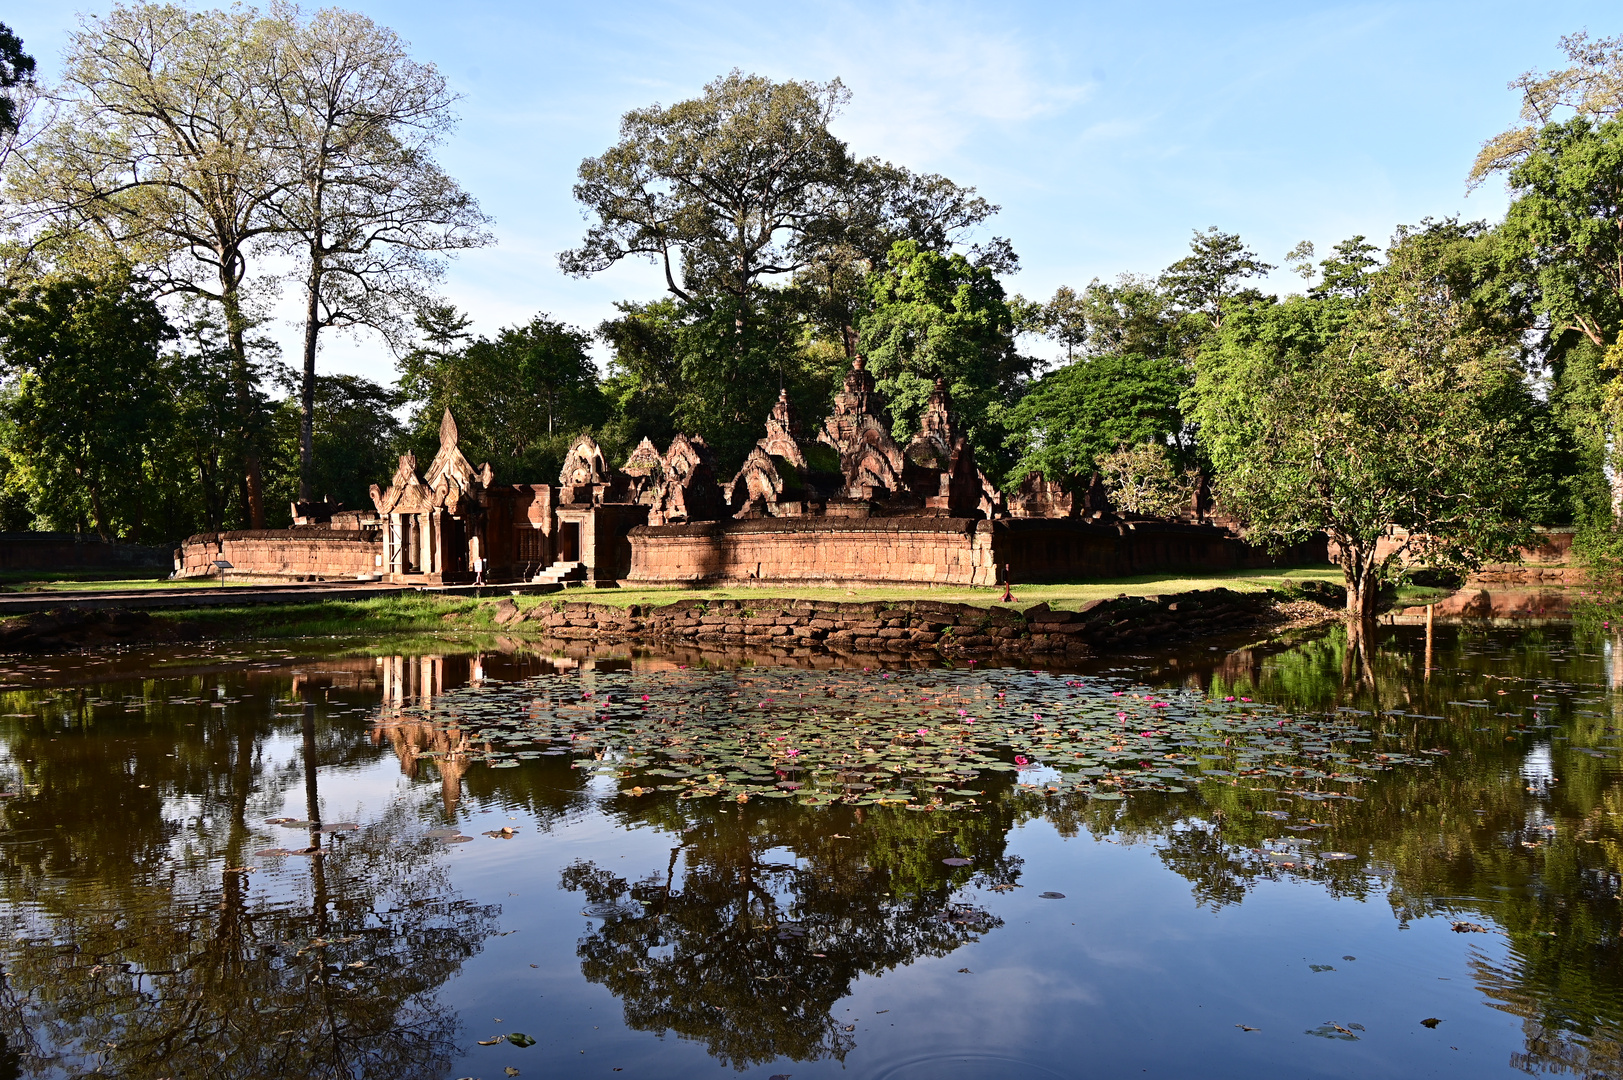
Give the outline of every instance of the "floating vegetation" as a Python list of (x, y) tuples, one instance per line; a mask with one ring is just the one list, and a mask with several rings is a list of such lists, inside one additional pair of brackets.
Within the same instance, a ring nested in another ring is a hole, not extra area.
[[(775, 800), (807, 806), (887, 806), (920, 811), (971, 811), (1006, 789), (1039, 797), (1082, 796), (1108, 803), (1136, 796), (1176, 796), (1204, 784), (1219, 784), (1313, 802), (1360, 800), (1348, 790), (1398, 766), (1433, 767), (1436, 758), (1376, 750), (1359, 711), (1296, 715), (1263, 703), (1156, 689), (1113, 678), (1083, 678), (993, 669), (884, 672), (678, 670), (598, 673), (590, 690), (571, 678), (550, 675), (466, 687), (381, 719), (382, 724), (429, 723), (455, 735), (441, 755), (482, 761), (491, 768), (516, 768), (537, 757), (573, 756), (572, 767), (626, 782), (619, 791), (628, 798), (665, 793), (678, 799)], [(1278, 809), (1261, 813), (1281, 821), (1292, 815)]]

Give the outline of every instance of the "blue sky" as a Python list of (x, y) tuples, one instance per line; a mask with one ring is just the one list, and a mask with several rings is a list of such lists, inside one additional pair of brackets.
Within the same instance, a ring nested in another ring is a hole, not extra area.
[[(436, 63), (461, 95), (462, 124), (441, 158), (494, 218), (498, 245), (453, 261), (442, 290), (487, 333), (542, 311), (589, 329), (613, 313), (613, 300), (653, 298), (662, 285), (646, 264), (627, 265), (583, 281), (559, 273), (555, 255), (577, 242), (585, 225), (569, 191), (578, 162), (613, 144), (622, 112), (695, 95), (706, 82), (733, 67), (782, 79), (843, 79), (853, 99), (834, 127), (859, 156), (876, 155), (974, 187), (1003, 208), (986, 232), (1011, 238), (1024, 266), (1008, 287), (1034, 298), (1123, 272), (1153, 273), (1182, 255), (1192, 229), (1213, 225), (1238, 233), (1270, 263), (1303, 238), (1323, 251), (1354, 232), (1385, 242), (1396, 224), (1451, 214), (1497, 220), (1506, 202), (1497, 183), (1467, 195), (1463, 179), (1481, 141), (1515, 121), (1519, 102), (1505, 84), (1522, 71), (1562, 65), (1558, 37), (1581, 28), (1598, 37), (1623, 32), (1623, 9), (1614, 3), (979, 3), (515, 3), (492, 0), (361, 0), (348, 4), (401, 33), (418, 58)], [(106, 7), (35, 2), (4, 14), (51, 79), (76, 14)], [(324, 349), (324, 368), (392, 379), (392, 359), (380, 341), (338, 339)], [(297, 334), (284, 324), (276, 330), (292, 354)], [(1298, 280), (1280, 271), (1272, 286), (1286, 291)]]

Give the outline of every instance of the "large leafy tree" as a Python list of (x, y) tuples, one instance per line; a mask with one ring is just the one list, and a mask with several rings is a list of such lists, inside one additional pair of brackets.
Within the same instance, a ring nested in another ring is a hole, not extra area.
[(231, 361), (252, 525), (264, 526), (260, 449), (254, 441), (253, 387), (248, 339), (256, 315), (250, 269), (279, 227), (273, 209), (288, 187), (283, 158), (264, 121), (272, 96), (263, 74), (274, 28), (252, 8), (197, 12), (176, 5), (115, 6), (106, 16), (87, 18), (70, 39), (58, 118), (25, 155), (14, 157), (7, 171), (11, 195), (42, 229), (89, 234), (105, 243), (123, 261), (146, 268), (161, 292), (191, 296), (218, 304)]
[(910, 437), (937, 378), (945, 382), (987, 471), (1002, 474), (997, 465), (1003, 455), (1002, 411), (1017, 398), (1034, 366), (1032, 358), (1021, 356), (1015, 344), (1021, 317), (991, 267), (977, 265), (963, 254), (931, 252), (909, 240), (893, 245), (885, 265), (870, 276), (871, 309), (860, 325), (860, 341), (881, 389), (890, 404), (894, 433), (900, 440)]
[(1191, 254), (1169, 266), (1162, 274), (1159, 286), (1186, 311), (1203, 315), (1213, 328), (1221, 328), (1226, 304), (1256, 292), (1242, 285), (1246, 279), (1265, 275), (1275, 267), (1261, 261), (1244, 243), (1237, 234), (1225, 233), (1213, 225), (1204, 232), (1195, 231), (1191, 241)]
[(54, 518), (87, 520), (103, 540), (125, 537), (142, 540), (146, 521), (144, 470), (148, 453), (167, 406), (162, 367), (162, 345), (174, 334), (153, 298), (126, 279), (97, 280), (63, 276), (20, 289), (0, 311), (0, 359), (15, 387), (7, 409), (14, 426), (10, 453), (26, 462), (41, 503), (55, 506)]
[(608, 409), (587, 349), (591, 338), (585, 333), (540, 314), (523, 326), (501, 329), (494, 338), (466, 339), (466, 322), (449, 309), (439, 308), (424, 317), (425, 344), (402, 359), (400, 386), (408, 402), (416, 403), (413, 425), (424, 450), (436, 439), (442, 413), (448, 407), (456, 417), (465, 451), (471, 457), (488, 459), (503, 479), (510, 482), (547, 482), (555, 478), (568, 442), (582, 429), (603, 423)]
[(1340, 297), (1318, 301), (1302, 298), (1238, 309), (1201, 356), (1189, 404), (1216, 475), (1220, 495), (1260, 542), (1288, 542), (1325, 532), (1345, 576), (1349, 614), (1363, 621), (1373, 617), (1379, 587), (1412, 555), (1435, 564), (1467, 567), (1507, 554), (1528, 535), (1541, 495), (1538, 483), (1546, 432), (1511, 345), (1480, 325), (1426, 247), (1399, 241), (1361, 305)]
[(849, 94), (840, 82), (778, 82), (736, 71), (707, 85), (702, 96), (664, 108), (657, 105), (625, 114), (619, 144), (581, 164), (574, 195), (594, 220), (582, 245), (559, 256), (564, 271), (581, 276), (602, 271), (629, 257), (647, 257), (662, 267), (669, 292), (685, 301), (706, 293), (722, 293), (738, 304), (737, 319), (744, 319), (760, 278), (797, 270), (809, 257), (812, 239), (826, 235), (829, 202), (850, 176), (851, 164), (844, 144), (829, 132), (828, 124)]
[(1623, 325), (1623, 120), (1611, 120), (1598, 124), (1580, 116), (1564, 123), (1547, 125), (1535, 136), (1525, 157), (1509, 171), (1509, 185), (1514, 198), (1505, 220), (1503, 257), (1508, 265), (1524, 271), (1537, 287), (1539, 306), (1551, 322), (1550, 334), (1557, 337), (1568, 328), (1577, 331), (1599, 348), (1612, 344)]
[(1068, 364), (1042, 377), (1007, 413), (1008, 442), (1018, 457), (1008, 476), (1014, 481), (1036, 472), (1055, 482), (1092, 473), (1100, 457), (1117, 449), (1148, 443), (1162, 443), (1184, 432), (1179, 400), (1191, 381), (1187, 367), (1176, 360), (1127, 354), (1098, 356)]

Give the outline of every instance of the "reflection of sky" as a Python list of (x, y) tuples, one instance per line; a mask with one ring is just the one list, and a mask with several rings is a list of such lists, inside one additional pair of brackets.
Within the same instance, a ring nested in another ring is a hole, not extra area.
[(1547, 742), (1540, 742), (1533, 745), (1527, 752), (1520, 767), (1520, 774), (1527, 783), (1540, 786), (1547, 785), (1554, 775), (1551, 744)]

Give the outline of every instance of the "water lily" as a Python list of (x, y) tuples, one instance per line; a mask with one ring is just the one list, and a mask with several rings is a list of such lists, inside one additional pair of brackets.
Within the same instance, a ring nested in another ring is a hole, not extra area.
[(930, 733), (927, 728), (921, 728), (923, 727), (917, 729), (916, 734), (920, 736), (926, 736)]
[(793, 748), (788, 748), (785, 752), (787, 757), (793, 757), (798, 756), (800, 750)]
[(1014, 760), (1015, 760), (1016, 765), (1023, 768), (1029, 764), (1029, 760), (1023, 755), (1016, 755)]

